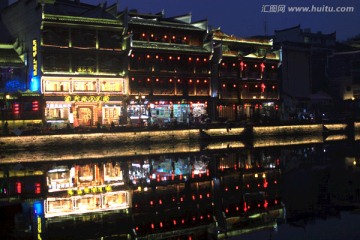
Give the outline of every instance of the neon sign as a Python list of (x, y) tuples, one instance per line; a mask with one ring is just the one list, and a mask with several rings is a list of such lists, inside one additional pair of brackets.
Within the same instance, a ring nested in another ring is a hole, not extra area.
[(41, 217), (39, 216), (37, 216), (37, 226), (38, 224), (37, 229), (38, 233), (37, 235), (37, 239), (40, 240), (43, 238), (41, 236), (42, 230)]
[(108, 102), (110, 101), (110, 97), (108, 96), (82, 96), (77, 95), (73, 96), (65, 96), (64, 101), (66, 102), (70, 102), (74, 101), (75, 102)]
[(36, 77), (38, 72), (38, 68), (37, 55), (37, 41), (35, 38), (33, 41), (32, 51), (33, 63), (33, 77)]
[(90, 67), (79, 67), (77, 70), (77, 72), (82, 73), (94, 73), (95, 72), (94, 68)]

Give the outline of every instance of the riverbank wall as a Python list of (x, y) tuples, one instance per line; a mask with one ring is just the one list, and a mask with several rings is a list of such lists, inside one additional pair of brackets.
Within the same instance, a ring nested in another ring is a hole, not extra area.
[[(146, 146), (155, 143), (166, 143), (170, 144), (178, 142), (183, 142), (187, 143), (212, 140), (235, 140), (242, 141), (255, 140), (277, 136), (281, 137), (285, 136), (322, 136), (325, 134), (337, 133), (348, 134), (348, 124), (308, 124), (305, 125), (269, 126), (248, 126), (231, 128), (227, 127), (219, 128), (203, 128), (181, 129), (147, 130), (113, 132), (91, 133), (62, 134), (44, 135), (18, 136), (12, 136), (0, 137), (0, 149), (8, 150), (15, 149), (23, 149), (28, 150), (57, 148), (60, 146), (65, 149), (70, 148), (86, 148), (95, 147), (124, 145), (135, 144), (140, 144)], [(360, 123), (355, 123), (351, 131), (359, 131), (360, 127)]]
[[(349, 139), (347, 127), (346, 125), (328, 125), (325, 127), (319, 123), (312, 125), (270, 126), (255, 126), (235, 128), (183, 129), (171, 130), (94, 133), (70, 134), (43, 135), (23, 136), (0, 137), (0, 164), (8, 163), (29, 162), (58, 161), (70, 161), (87, 160), (103, 158), (111, 158), (127, 159), (143, 155), (157, 155), (165, 152), (169, 154), (195, 153), (213, 151), (243, 148), (262, 148), (260, 147), (311, 144), (318, 144), (326, 142)], [(360, 140), (360, 123), (354, 124), (354, 140)]]

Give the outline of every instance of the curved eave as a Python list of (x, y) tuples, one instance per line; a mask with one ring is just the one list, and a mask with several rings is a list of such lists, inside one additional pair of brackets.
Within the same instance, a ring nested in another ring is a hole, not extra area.
[(3, 44), (1, 44), (0, 47), (0, 66), (3, 67), (24, 67), (24, 62), (18, 54), (13, 47), (13, 45)]
[(83, 24), (109, 26), (118, 26), (122, 23), (118, 20), (106, 19), (97, 18), (77, 17), (60, 15), (48, 14), (44, 14), (43, 19), (43, 21), (58, 23), (77, 24)]
[(198, 53), (206, 53), (210, 54), (212, 52), (202, 47), (198, 47), (184, 46), (172, 44), (151, 43), (143, 43), (139, 41), (133, 41), (132, 44), (132, 48), (135, 49), (153, 49), (171, 51), (191, 52)]
[(281, 60), (277, 57), (272, 57), (256, 56), (252, 56), (246, 55), (248, 56), (244, 56), (244, 58), (249, 59), (258, 59), (256, 60), (263, 59), (277, 61)]
[(229, 43), (241, 43), (245, 44), (260, 45), (272, 46), (274, 44), (271, 42), (267, 42), (269, 41), (264, 42), (253, 40), (241, 39), (229, 38), (225, 38), (213, 37), (214, 41), (220, 41), (224, 43), (228, 42)]
[(224, 52), (223, 51), (222, 56), (227, 57), (239, 57), (239, 53), (238, 52), (234, 53), (236, 52)]
[(147, 21), (131, 19), (129, 22), (129, 25), (133, 24), (134, 25), (148, 26), (153, 27), (164, 28), (179, 29), (191, 31), (196, 31), (203, 32), (206, 30), (198, 28), (197, 28), (191, 25), (174, 23), (168, 22), (158, 22), (155, 20), (145, 20)]

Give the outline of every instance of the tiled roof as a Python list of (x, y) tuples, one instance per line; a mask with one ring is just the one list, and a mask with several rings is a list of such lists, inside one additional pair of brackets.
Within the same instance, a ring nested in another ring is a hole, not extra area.
[(266, 56), (261, 56), (255, 53), (252, 53), (245, 56), (243, 57), (249, 58), (262, 59), (275, 60), (279, 60), (279, 56), (275, 53), (277, 52), (268, 52), (267, 51)]
[(214, 31), (213, 29), (213, 37), (215, 41), (232, 42), (244, 43), (262, 45), (272, 45), (272, 41), (270, 39), (266, 38), (259, 38), (261, 37), (255, 38), (243, 38), (237, 37), (233, 35), (228, 35), (223, 32), (219, 29), (215, 29)]
[(117, 18), (111, 13), (111, 9), (115, 6), (111, 5), (108, 8), (106, 2), (97, 5), (93, 5), (75, 1), (62, 1), (57, 0), (52, 3), (45, 4), (45, 13), (47, 14), (62, 15), (78, 17), (78, 16), (83, 17), (90, 18), (113, 19)]
[(19, 56), (12, 46), (13, 45), (4, 44), (0, 44), (0, 67), (20, 67), (24, 66), (24, 63)]
[(156, 19), (145, 19), (134, 17), (130, 19), (129, 24), (135, 24), (144, 26), (161, 27), (179, 29), (189, 30), (193, 30), (200, 31), (198, 30), (204, 31), (204, 29), (199, 28), (191, 24), (181, 23), (182, 22), (166, 21), (160, 21)]
[(7, 28), (1, 19), (1, 15), (0, 18), (0, 43), (9, 43), (13, 42), (13, 39), (10, 34)]
[(177, 44), (161, 43), (150, 43), (142, 41), (133, 41), (132, 43), (134, 49), (140, 48), (138, 49), (158, 49), (156, 50), (162, 49), (160, 50), (175, 51), (189, 52), (200, 53), (210, 53), (212, 49), (206, 49), (205, 47), (193, 46)]

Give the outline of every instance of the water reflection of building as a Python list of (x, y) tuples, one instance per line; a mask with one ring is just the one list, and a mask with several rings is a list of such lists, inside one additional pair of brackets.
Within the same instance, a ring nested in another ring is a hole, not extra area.
[[(240, 222), (252, 216), (283, 208), (280, 204), (281, 200), (277, 194), (280, 173), (276, 159), (263, 154), (257, 155), (245, 149), (239, 149), (230, 153), (210, 151), (206, 153), (180, 154), (167, 154), (148, 156), (122, 158), (117, 160), (99, 160), (87, 162), (64, 161), (56, 164), (46, 162), (42, 165), (31, 164), (22, 166), (24, 169), (34, 167), (40, 186), (40, 194), (33, 194), (29, 198), (43, 199), (42, 210), (37, 210), (35, 231), (41, 223), (41, 236), (49, 237), (59, 231), (60, 223), (78, 225), (79, 229), (90, 223), (86, 219), (100, 221), (98, 216), (104, 219), (111, 218), (112, 213), (116, 212), (117, 221), (131, 221), (124, 228), (116, 230), (116, 226), (106, 232), (114, 232), (119, 231), (140, 238), (150, 236), (157, 238), (161, 236), (189, 236), (201, 238), (208, 235), (208, 230), (215, 226), (228, 226), (220, 230), (235, 234), (236, 229), (252, 229), (251, 224), (244, 224)], [(21, 182), (22, 190), (34, 185), (34, 181), (24, 174), (15, 180), (6, 177), (2, 166), (1, 176), (9, 182), (9, 186), (17, 186), (15, 182)], [(8, 189), (5, 196), (21, 197), (24, 191), (17, 192), (12, 189)], [(10, 176), (19, 175), (19, 169), (9, 165), (8, 169)], [(265, 220), (268, 227), (268, 219), (274, 221), (281, 216), (280, 211)], [(263, 218), (257, 218), (256, 226), (262, 226)], [(66, 233), (70, 238), (72, 233)], [(245, 205), (251, 207), (245, 209)], [(261, 184), (260, 188), (257, 183)]]
[(47, 182), (48, 194), (44, 204), (45, 212), (45, 217), (52, 217), (64, 215), (85, 213), (90, 212), (126, 209), (130, 207), (130, 192), (124, 187), (123, 170), (120, 166), (120, 162), (95, 163), (80, 165), (73, 165), (70, 169), (66, 166), (53, 167), (47, 171)]

